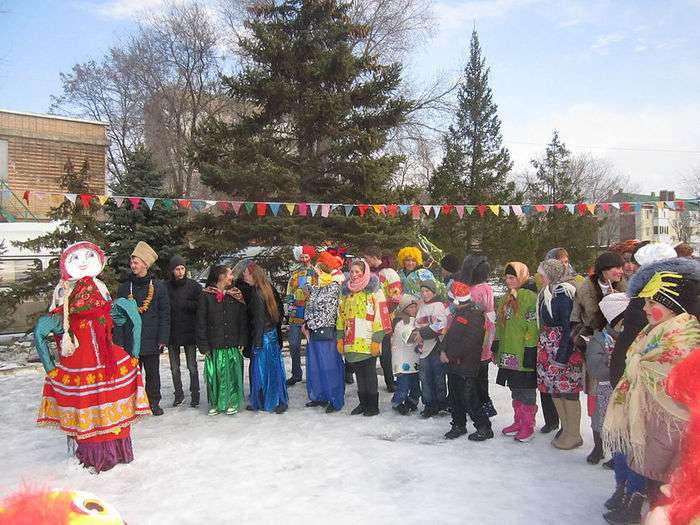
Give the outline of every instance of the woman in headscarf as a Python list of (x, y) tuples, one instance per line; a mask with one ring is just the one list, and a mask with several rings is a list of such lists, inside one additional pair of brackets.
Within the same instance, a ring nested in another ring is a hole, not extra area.
[(336, 347), (336, 325), (341, 284), (345, 280), (341, 270), (342, 259), (325, 251), (319, 255), (315, 268), (315, 276), (312, 280), (309, 298), (305, 308), (303, 329), (308, 341), (306, 360), (307, 390), (309, 401), (307, 407), (324, 406), (327, 413), (334, 413), (343, 407), (345, 386), (344, 377), (344, 362)]
[(536, 411), (537, 374), (535, 370), (537, 357), (536, 347), (538, 334), (536, 315), (536, 294), (530, 290), (523, 288), (529, 278), (529, 271), (525, 264), (518, 262), (509, 262), (505, 268), (505, 281), (508, 291), (499, 301), (497, 308), (496, 332), (493, 346), (494, 362), (499, 368), (496, 383), (510, 388), (514, 413), (514, 422), (502, 430), (503, 435), (512, 436), (518, 441), (527, 442), (533, 438)]
[(617, 452), (615, 462), (617, 489), (605, 506), (614, 509), (603, 517), (611, 523), (634, 523), (639, 521), (645, 494), (644, 479), (667, 483), (671, 473), (679, 462), (682, 438), (689, 418), (688, 410), (670, 397), (666, 388), (669, 375), (675, 366), (700, 347), (700, 325), (697, 320), (700, 285), (700, 263), (694, 260), (677, 258), (663, 260), (642, 267), (635, 275), (630, 284), (629, 295), (645, 299), (644, 309), (649, 324), (641, 331), (628, 350), (624, 375), (613, 391), (604, 420), (603, 435), (606, 447)]
[(281, 317), (279, 305), (273, 292), (273, 288), (265, 270), (255, 263), (250, 263), (243, 272), (243, 280), (252, 287), (249, 308), (249, 314), (252, 319), (251, 362), (250, 373), (250, 405), (253, 410), (263, 410), (280, 414), (288, 409), (288, 396), (284, 365), (278, 333), (278, 327)]
[(371, 274), (368, 263), (362, 259), (354, 259), (350, 266), (349, 279), (343, 283), (336, 327), (337, 333), (337, 349), (352, 366), (357, 378), (359, 405), (351, 411), (352, 415), (362, 414), (366, 416), (378, 415), (378, 384), (376, 370), (376, 358), (381, 354), (381, 342), (385, 334), (392, 329), (387, 303), (377, 276)]
[(539, 332), (537, 364), (538, 391), (552, 396), (558, 417), (562, 424), (562, 431), (551, 443), (557, 448), (568, 450), (582, 446), (583, 442), (580, 433), (580, 418), (581, 414), (579, 394), (583, 387), (583, 360), (581, 352), (573, 347), (570, 336), (570, 317), (576, 290), (574, 285), (566, 281), (567, 277), (567, 268), (559, 259), (548, 259), (539, 264), (538, 270), (543, 286), (538, 296), (537, 313)]

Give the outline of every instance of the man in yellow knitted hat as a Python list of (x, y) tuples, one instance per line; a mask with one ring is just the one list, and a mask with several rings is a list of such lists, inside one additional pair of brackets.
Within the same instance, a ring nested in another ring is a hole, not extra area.
[[(169, 339), (170, 329), (170, 308), (168, 292), (165, 285), (154, 277), (150, 270), (151, 266), (158, 260), (158, 254), (145, 241), (139, 241), (132, 252), (129, 263), (131, 271), (125, 281), (121, 283), (118, 289), (117, 297), (127, 297), (136, 301), (142, 321), (140, 362), (145, 373), (146, 391), (153, 415), (162, 415), (163, 411), (159, 404), (161, 399), (160, 384), (160, 355), (163, 351)], [(115, 328), (115, 339), (128, 347), (129, 338), (124, 335), (122, 327), (122, 333), (118, 333)]]

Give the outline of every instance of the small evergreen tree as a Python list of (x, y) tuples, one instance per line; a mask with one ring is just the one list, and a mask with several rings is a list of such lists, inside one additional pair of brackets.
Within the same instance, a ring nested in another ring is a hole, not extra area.
[[(572, 215), (567, 209), (552, 207), (547, 215), (536, 217), (531, 222), (533, 238), (537, 241), (537, 254), (540, 258), (552, 247), (565, 247), (569, 253), (572, 263), (584, 271), (595, 257), (597, 240), (598, 223), (595, 217), (588, 214), (581, 216), (576, 209)], [(580, 184), (576, 182), (571, 173), (571, 153), (560, 139), (558, 134), (555, 130), (542, 159), (534, 159), (530, 162), (536, 170), (534, 177), (528, 184), (528, 194), (532, 202), (553, 204), (578, 203), (583, 200), (584, 191)]]
[[(160, 201), (156, 201), (151, 209), (145, 201), (140, 201), (136, 209), (127, 198), (121, 207), (111, 200), (105, 204), (104, 209), (106, 215), (103, 228), (110, 258), (108, 263), (119, 277), (123, 278), (129, 269), (129, 258), (137, 242), (142, 240), (148, 243), (159, 255), (154, 270), (156, 274), (164, 278), (168, 276), (167, 268), (170, 258), (177, 253), (185, 255), (186, 239), (188, 228), (187, 212), (181, 209), (170, 200), (167, 205)], [(164, 181), (165, 173), (157, 169), (150, 152), (142, 144), (127, 154), (125, 161), (125, 171), (119, 182), (113, 184), (110, 188), (115, 195), (128, 197), (142, 195), (162, 199), (172, 197), (164, 191)]]

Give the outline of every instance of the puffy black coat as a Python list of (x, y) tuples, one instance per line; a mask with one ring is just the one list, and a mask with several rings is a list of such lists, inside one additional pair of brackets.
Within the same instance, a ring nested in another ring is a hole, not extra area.
[(445, 365), (446, 372), (465, 377), (477, 377), (481, 360), (481, 354), (485, 333), (484, 309), (480, 306), (470, 301), (454, 312), (452, 321), (448, 330), (441, 343), (434, 351), (441, 351), (446, 353), (449, 359), (449, 363)]
[[(121, 283), (116, 296), (128, 298), (131, 289), (138, 306), (142, 305), (148, 293), (149, 284), (152, 280), (154, 287), (154, 297), (147, 311), (141, 314), (142, 323), (141, 338), (141, 355), (158, 354), (160, 344), (167, 345), (170, 335), (170, 307), (168, 294), (165, 284), (148, 274), (144, 277), (138, 277), (130, 273), (127, 280)], [(114, 329), (114, 341), (131, 351), (130, 335), (131, 331), (130, 323)]]
[(273, 328), (276, 329), (280, 346), (282, 345), (281, 332), (281, 323), (284, 315), (284, 311), (281, 298), (273, 286), (273, 292), (278, 309), (280, 321), (275, 324), (271, 319), (267, 311), (264, 300), (258, 288), (254, 286), (251, 290), (250, 301), (248, 304), (248, 313), (251, 319), (250, 325), (251, 327), (251, 346), (256, 349), (262, 345), (262, 337), (264, 333)]
[(196, 334), (197, 308), (202, 290), (200, 284), (193, 280), (188, 278), (178, 280), (170, 279), (167, 283), (170, 305), (170, 316), (171, 324), (169, 341), (169, 345), (173, 347), (196, 344)]
[(225, 295), (221, 302), (217, 302), (215, 293), (203, 292), (199, 297), (196, 319), (196, 342), (202, 354), (215, 349), (237, 347), (246, 347), (248, 343), (248, 318), (246, 305), (236, 300), (229, 295)]

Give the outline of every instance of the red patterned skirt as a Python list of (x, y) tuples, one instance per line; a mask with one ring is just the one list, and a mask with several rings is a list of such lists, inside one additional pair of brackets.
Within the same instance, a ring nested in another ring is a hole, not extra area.
[(576, 350), (572, 353), (566, 366), (562, 367), (555, 364), (556, 355), (560, 345), (562, 331), (562, 327), (551, 327), (544, 325), (541, 328), (537, 348), (537, 377), (538, 389), (542, 392), (553, 394), (573, 394), (581, 392), (583, 388), (583, 358), (581, 352)]

